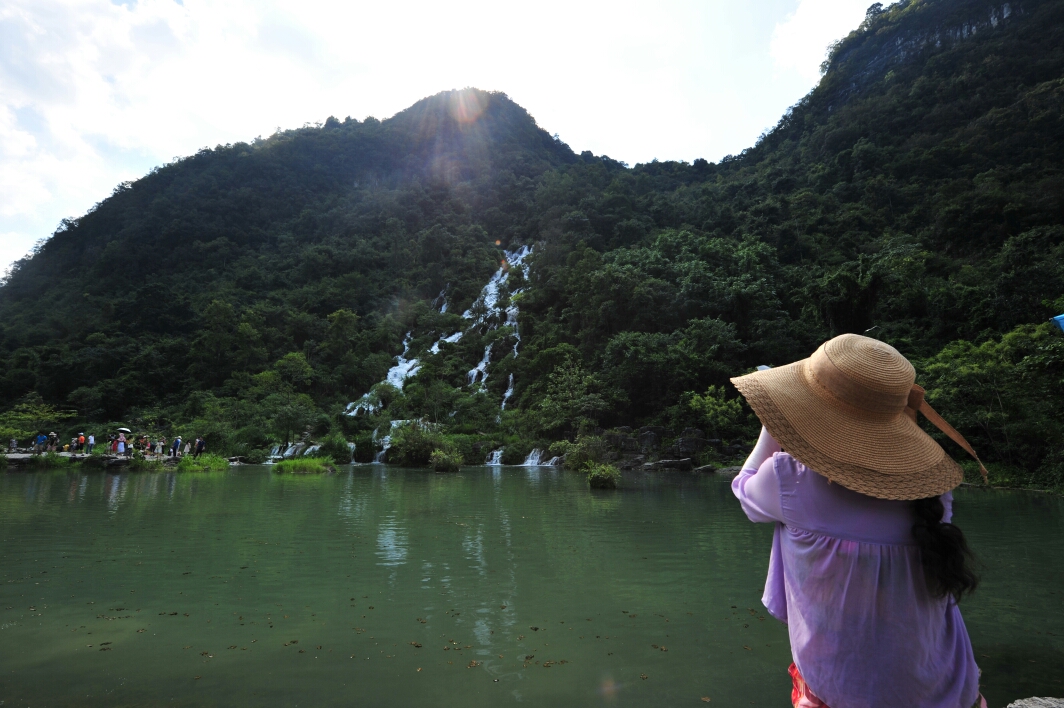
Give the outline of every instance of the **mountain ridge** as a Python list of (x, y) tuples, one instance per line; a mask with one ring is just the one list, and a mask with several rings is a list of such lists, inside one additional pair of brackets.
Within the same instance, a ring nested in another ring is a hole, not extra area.
[[(261, 449), (278, 436), (277, 396), (302, 411), (302, 424), (364, 442), (394, 421), (455, 414), (442, 424), (456, 435), (489, 434), (516, 450), (613, 424), (717, 427), (715, 435), (740, 441), (751, 430), (749, 415), (732, 413), (728, 375), (762, 363), (780, 364), (800, 358), (833, 333), (870, 331), (913, 358), (938, 402), (958, 410), (958, 428), (993, 449), (989, 459), (1030, 472), (1064, 464), (1064, 431), (1038, 422), (1059, 395), (1038, 381), (1059, 381), (1064, 359), (1036, 323), (1053, 314), (1064, 286), (1064, 139), (1064, 19), (1059, 2), (1009, 2), (906, 0), (870, 12), (865, 22), (833, 49), (823, 81), (753, 147), (715, 163), (654, 162), (633, 167), (560, 144), (504, 94), (468, 89), (431, 95), (385, 121), (336, 120), (199, 153), (153, 171), (62, 228), (0, 286), (0, 408), (33, 391), (55, 405), (73, 405), (85, 421), (138, 419), (146, 425), (199, 426), (229, 450)], [(495, 317), (429, 357), (430, 344), (468, 325), (460, 318), (512, 248), (534, 246), (524, 266), (512, 269)], [(407, 346), (422, 366), (401, 391), (375, 388)], [(343, 416), (347, 404), (374, 390), (382, 405), (373, 416)], [(1001, 371), (969, 366), (990, 348)], [(482, 359), (489, 377), (473, 386), (466, 375)], [(516, 322), (503, 315), (513, 305), (521, 312)], [(432, 306), (445, 292), (449, 310)], [(520, 336), (520, 355), (508, 353)]]

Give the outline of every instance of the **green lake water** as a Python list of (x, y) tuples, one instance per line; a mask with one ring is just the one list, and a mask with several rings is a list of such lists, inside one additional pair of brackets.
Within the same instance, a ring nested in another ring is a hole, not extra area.
[[(616, 492), (590, 492), (581, 477), (551, 468), (469, 468), (454, 476), (376, 466), (347, 467), (334, 477), (277, 477), (265, 467), (245, 466), (221, 473), (0, 473), (0, 706), (500, 706), (695, 706), (788, 706), (787, 633), (760, 605), (772, 527), (747, 522), (725, 479), (709, 476), (634, 476)], [(962, 605), (992, 707), (1032, 694), (1064, 696), (1064, 500), (1046, 494), (959, 489), (955, 515), (983, 563), (983, 586)]]

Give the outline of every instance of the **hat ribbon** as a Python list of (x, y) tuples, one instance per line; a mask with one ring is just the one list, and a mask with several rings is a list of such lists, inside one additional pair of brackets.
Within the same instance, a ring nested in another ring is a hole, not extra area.
[(970, 454), (973, 459), (979, 463), (980, 471), (984, 483), (987, 483), (987, 470), (974, 450), (962, 435), (938, 414), (924, 399), (925, 389), (914, 383), (908, 396), (908, 403), (904, 413), (915, 423), (917, 412), (921, 413), (942, 432)]

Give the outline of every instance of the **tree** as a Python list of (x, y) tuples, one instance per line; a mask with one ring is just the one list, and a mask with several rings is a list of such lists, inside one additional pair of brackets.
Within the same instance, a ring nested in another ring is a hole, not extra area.
[(536, 409), (539, 426), (545, 432), (553, 431), (574, 432), (580, 429), (581, 424), (597, 422), (599, 416), (607, 407), (607, 403), (599, 391), (601, 385), (597, 378), (585, 371), (573, 357), (568, 357), (549, 375), (545, 392)]
[(7, 411), (0, 415), (0, 440), (14, 439), (19, 440), (27, 439), (63, 421), (76, 417), (76, 411), (62, 410), (44, 402), (40, 395), (34, 391), (23, 397), (20, 402)]

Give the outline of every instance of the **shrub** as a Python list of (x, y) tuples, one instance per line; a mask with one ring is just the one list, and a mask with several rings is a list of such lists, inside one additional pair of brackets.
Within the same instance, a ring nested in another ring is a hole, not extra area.
[(245, 457), (246, 462), (250, 464), (263, 464), (267, 459), (269, 455), (269, 450), (259, 449), (252, 449), (254, 450), (249, 450)]
[(178, 470), (186, 472), (207, 471), (222, 471), (228, 469), (229, 463), (227, 459), (218, 455), (208, 453), (204, 453), (197, 458), (190, 455), (183, 456), (178, 465)]
[(572, 470), (582, 470), (590, 463), (603, 463), (609, 450), (605, 442), (601, 437), (585, 436), (579, 436), (575, 442), (570, 444), (565, 453), (565, 468)]
[(355, 436), (353, 442), (355, 443), (354, 458), (355, 462), (366, 463), (372, 462), (376, 451), (371, 432), (364, 432)]
[(454, 472), (458, 471), (463, 461), (461, 454), (455, 449), (448, 450), (442, 449), (435, 449), (430, 456), (430, 463), (434, 471), (438, 473)]
[(64, 457), (53, 451), (48, 452), (40, 455), (33, 455), (25, 462), (28, 467), (40, 469), (52, 469), (66, 467), (71, 464), (70, 458)]
[(442, 436), (429, 430), (421, 424), (416, 422), (396, 428), (391, 434), (391, 447), (388, 452), (388, 461), (401, 465), (412, 466), (425, 466), (429, 464), (432, 452), (441, 447), (444, 443)]
[(346, 464), (350, 462), (352, 458), (352, 451), (349, 447), (348, 442), (341, 433), (328, 436), (321, 444), (319, 448), (313, 455), (315, 457), (328, 457), (342, 464)]
[(4, 453), (0, 453), (0, 469), (6, 468), (9, 463), (7, 455)]
[(587, 463), (585, 467), (587, 474), (587, 482), (591, 488), (608, 489), (616, 489), (621, 478), (621, 474), (617, 468), (609, 464), (605, 464)]
[(144, 458), (143, 454), (138, 451), (130, 458), (127, 469), (131, 471), (158, 471), (162, 469), (164, 465), (162, 460), (148, 460)]
[(280, 474), (321, 474), (334, 471), (332, 458), (324, 457), (305, 457), (301, 458), (284, 460), (277, 463), (273, 466), (273, 472)]

